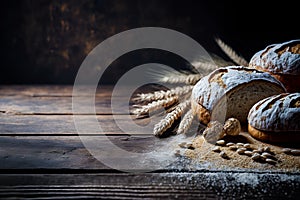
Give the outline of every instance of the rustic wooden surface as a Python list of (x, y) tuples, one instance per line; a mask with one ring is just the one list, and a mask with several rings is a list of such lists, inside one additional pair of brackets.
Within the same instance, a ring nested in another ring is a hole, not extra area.
[[(131, 173), (111, 168), (97, 160), (83, 145), (80, 137), (84, 137), (88, 140), (93, 140), (96, 136), (100, 145), (105, 145), (105, 140), (100, 137), (107, 137), (115, 144), (128, 151), (135, 152), (142, 152), (155, 150), (161, 145), (165, 145), (169, 141), (163, 143), (157, 138), (151, 135), (145, 135), (133, 129), (124, 133), (113, 120), (117, 119), (125, 123), (129, 123), (125, 111), (130, 105), (125, 101), (116, 108), (117, 112), (112, 114), (110, 106), (110, 99), (112, 87), (108, 86), (98, 90), (96, 96), (97, 118), (103, 125), (105, 133), (90, 132), (79, 137), (74, 124), (72, 109), (72, 86), (46, 86), (0, 86), (0, 198), (7, 199), (86, 199), (90, 198), (119, 199), (160, 199), (164, 198), (175, 199), (276, 199), (296, 199), (300, 194), (300, 173), (290, 173), (266, 171), (229, 170), (225, 171), (209, 170), (204, 168), (190, 169), (184, 166), (176, 168), (176, 164), (155, 171), (135, 173)], [(75, 113), (88, 124), (91, 113)], [(138, 123), (147, 125), (147, 119), (141, 119)], [(116, 162), (122, 157), (115, 156), (111, 158)], [(84, 89), (81, 94), (83, 98), (86, 94)], [(118, 94), (120, 99), (124, 98), (122, 94)]]

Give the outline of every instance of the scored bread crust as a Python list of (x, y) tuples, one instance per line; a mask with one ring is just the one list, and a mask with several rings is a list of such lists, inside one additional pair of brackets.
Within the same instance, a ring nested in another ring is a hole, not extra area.
[(281, 81), (286, 88), (290, 92), (300, 92), (300, 80), (299, 82), (300, 76), (300, 40), (298, 39), (296, 40), (292, 40), (282, 43), (269, 45), (264, 49), (255, 53), (249, 62), (249, 67), (254, 68), (258, 70), (267, 72), (271, 74), (280, 81)]
[(228, 117), (235, 117), (242, 123), (246, 123), (248, 112), (254, 103), (268, 96), (269, 96), (286, 92), (286, 91), (282, 83), (267, 73), (241, 66), (230, 66), (217, 69), (201, 79), (194, 87), (192, 91), (192, 107), (194, 114), (198, 115), (199, 121), (206, 125), (211, 120), (225, 121)]
[(281, 74), (300, 75), (300, 40), (296, 39), (298, 40), (293, 40), (282, 43), (269, 45), (264, 49), (258, 52), (250, 59), (249, 64), (250, 67), (257, 67), (261, 70), (267, 71), (276, 74)]
[(292, 132), (296, 131), (300, 131), (300, 93), (283, 93), (285, 94), (274, 95), (264, 99), (260, 101), (253, 105), (249, 112), (248, 117), (248, 123), (256, 129), (263, 131), (272, 132), (276, 133), (277, 132), (285, 132), (289, 131)]

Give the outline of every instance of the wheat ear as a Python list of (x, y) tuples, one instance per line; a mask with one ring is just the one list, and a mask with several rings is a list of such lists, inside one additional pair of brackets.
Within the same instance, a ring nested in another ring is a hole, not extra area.
[(211, 72), (220, 67), (228, 66), (233, 65), (234, 65), (234, 63), (229, 61), (224, 60), (224, 59), (219, 56), (215, 54), (212, 53), (210, 54), (211, 58), (212, 59), (202, 58), (201, 57), (196, 60), (192, 62), (193, 67), (198, 71), (198, 73), (206, 75), (207, 74)]
[(186, 133), (187, 131), (190, 127), (194, 118), (194, 115), (191, 108), (184, 116), (179, 125), (179, 127), (177, 131), (178, 134)]
[(219, 46), (228, 57), (233, 60), (236, 64), (244, 66), (248, 66), (248, 62), (241, 56), (236, 53), (231, 47), (224, 43), (221, 39), (217, 38), (215, 39), (217, 43)]
[(175, 95), (180, 96), (181, 96), (191, 91), (193, 87), (194, 86), (189, 85), (187, 86), (180, 86), (170, 89), (166, 91), (162, 90), (153, 92), (154, 93), (143, 93), (136, 95), (138, 96), (132, 99), (135, 101), (154, 101), (167, 98)]
[(154, 101), (146, 105), (142, 106), (140, 107), (142, 108), (138, 108), (133, 111), (133, 114), (136, 114), (138, 118), (139, 117), (143, 115), (148, 114), (150, 112), (156, 111), (162, 108), (165, 108), (170, 106), (178, 102), (178, 96), (174, 96), (172, 97), (168, 97), (170, 98)]
[(228, 61), (218, 55), (214, 54), (215, 53), (211, 53), (210, 55), (212, 58), (214, 62), (215, 63), (220, 67), (228, 66), (233, 65), (235, 64), (231, 61)]
[(176, 120), (180, 117), (181, 117), (183, 113), (187, 108), (190, 104), (190, 100), (187, 100), (177, 105), (174, 109), (174, 110), (167, 114), (165, 118), (164, 118), (158, 123), (154, 126), (154, 128), (153, 132), (155, 136), (162, 136), (165, 131), (169, 128), (171, 127), (175, 120)]
[(195, 85), (203, 76), (202, 74), (187, 74), (189, 75), (181, 74), (180, 75), (174, 74), (175, 75), (171, 74), (169, 76), (165, 76), (159, 80), (162, 82), (167, 83), (173, 83), (171, 84), (178, 83), (182, 83), (191, 85)]
[(200, 60), (192, 62), (192, 65), (196, 68), (194, 69), (199, 70), (199, 73), (207, 74), (218, 68), (219, 68), (219, 66), (213, 63), (202, 61), (198, 61)]

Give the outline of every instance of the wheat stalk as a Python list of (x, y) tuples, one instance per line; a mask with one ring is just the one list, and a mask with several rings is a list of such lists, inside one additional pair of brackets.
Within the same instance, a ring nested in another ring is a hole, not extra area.
[(178, 83), (182, 83), (191, 85), (195, 85), (203, 76), (202, 74), (190, 74), (186, 75), (184, 74), (177, 75), (179, 74), (171, 74), (169, 75), (164, 77), (159, 80), (162, 82), (167, 83), (171, 83), (173, 84)]
[(214, 64), (215, 62), (217, 66), (222, 67), (227, 66), (234, 65), (234, 63), (230, 61), (228, 61), (219, 56), (215, 54), (211, 53), (210, 56), (212, 57)]
[(194, 69), (199, 70), (199, 73), (207, 74), (220, 67), (214, 63), (200, 61), (198, 60), (199, 61), (195, 61), (191, 64), (196, 68)]
[(191, 91), (193, 87), (194, 86), (189, 85), (187, 86), (180, 86), (170, 89), (166, 91), (162, 90), (153, 92), (154, 93), (142, 93), (137, 95), (133, 100), (138, 101), (154, 101), (167, 98), (175, 95), (180, 96), (181, 96)]
[(220, 57), (214, 54), (210, 54), (211, 58), (212, 59), (199, 58), (193, 62), (192, 63), (193, 67), (197, 70), (198, 73), (206, 75), (215, 70), (221, 67), (227, 66), (234, 65), (234, 63), (227, 61)]
[(147, 114), (151, 112), (159, 110), (159, 109), (168, 107), (178, 102), (178, 96), (173, 96), (165, 99), (154, 101), (148, 104), (143, 106), (140, 108), (135, 109), (132, 113), (136, 115), (139, 117), (143, 115)]
[(221, 39), (217, 38), (215, 39), (217, 43), (219, 46), (228, 57), (233, 60), (236, 64), (244, 66), (248, 66), (248, 62), (241, 56), (236, 53), (231, 47), (224, 43)]
[(194, 115), (191, 108), (184, 116), (179, 125), (179, 127), (177, 131), (178, 134), (187, 133), (185, 132), (189, 129), (194, 118)]
[(171, 127), (175, 120), (176, 120), (180, 117), (181, 117), (183, 113), (190, 104), (190, 100), (187, 100), (177, 105), (174, 109), (174, 110), (167, 114), (165, 118), (164, 118), (158, 123), (154, 126), (154, 128), (153, 132), (155, 136), (162, 136), (165, 131), (169, 128)]

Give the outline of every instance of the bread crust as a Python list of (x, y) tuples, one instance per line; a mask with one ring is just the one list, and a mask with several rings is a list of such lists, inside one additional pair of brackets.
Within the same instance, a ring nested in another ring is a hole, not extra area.
[(251, 58), (249, 62), (249, 66), (255, 67), (259, 67), (266, 70), (266, 71), (271, 72), (274, 74), (281, 74), (300, 75), (300, 39), (296, 39), (298, 40), (292, 40), (282, 43), (269, 45), (264, 49), (260, 51), (259, 51)]
[(300, 74), (300, 40), (298, 39), (296, 40), (292, 40), (282, 43), (269, 45), (269, 46), (253, 55), (249, 62), (249, 66), (258, 70), (268, 72), (284, 84), (288, 92), (300, 92), (300, 80), (299, 82)]
[[(247, 122), (247, 114), (252, 105), (262, 98), (276, 94), (282, 93), (286, 91), (282, 83), (267, 73), (241, 66), (230, 66), (217, 69), (201, 79), (194, 87), (192, 93), (192, 110), (198, 115), (198, 119), (203, 123), (206, 124), (211, 120), (225, 121), (228, 117), (235, 117), (243, 123)], [(226, 106), (227, 102), (232, 103), (230, 97), (240, 93), (244, 91), (244, 97), (233, 101), (246, 104), (246, 106), (237, 107), (233, 108), (229, 108), (231, 115), (226, 115), (228, 114)], [(234, 114), (235, 110), (239, 111), (239, 109), (243, 111), (242, 117), (238, 117)], [(262, 91), (254, 96), (252, 94), (258, 86)], [(221, 109), (216, 109), (217, 107)]]
[(299, 131), (300, 131), (300, 93), (282, 93), (284, 94), (274, 95), (266, 98), (260, 101), (253, 105), (253, 106), (250, 110), (247, 118), (250, 125), (255, 128), (262, 131), (273, 132)]
[(263, 131), (255, 128), (248, 124), (248, 131), (251, 136), (261, 141), (272, 143), (300, 143), (300, 131), (291, 131), (273, 132)]
[(193, 113), (193, 115), (198, 117), (198, 119), (201, 123), (205, 124), (205, 125), (209, 123), (211, 118), (209, 110), (208, 110), (202, 106), (203, 105), (197, 103), (196, 101), (192, 99), (191, 104), (192, 109)]

